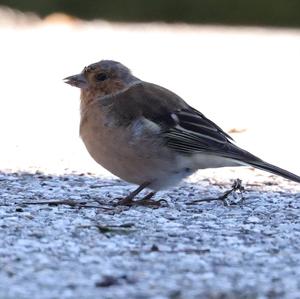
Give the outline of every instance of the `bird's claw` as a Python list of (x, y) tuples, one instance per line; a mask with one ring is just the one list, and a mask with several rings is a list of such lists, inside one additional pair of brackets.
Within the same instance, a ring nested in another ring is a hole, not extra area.
[(165, 199), (155, 200), (145, 198), (137, 200), (133, 200), (129, 198), (125, 197), (125, 198), (118, 199), (118, 202), (113, 205), (117, 206), (121, 205), (122, 206), (131, 206), (129, 207), (136, 206), (144, 206), (153, 208), (157, 208), (165, 206), (169, 205), (168, 204), (168, 203)]
[(160, 208), (158, 207), (168, 206), (168, 202), (164, 199), (157, 200), (145, 199), (141, 199), (133, 202), (133, 205), (140, 206), (146, 206), (154, 208)]

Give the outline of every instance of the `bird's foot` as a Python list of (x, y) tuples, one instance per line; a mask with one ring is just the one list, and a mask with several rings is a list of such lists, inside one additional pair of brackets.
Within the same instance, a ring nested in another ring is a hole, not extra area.
[(116, 206), (132, 206), (134, 202), (132, 198), (128, 196), (127, 196), (123, 198), (118, 197), (113, 200), (113, 205)]
[(133, 205), (138, 206), (144, 206), (152, 208), (157, 208), (161, 207), (168, 206), (168, 202), (166, 200), (162, 199), (158, 200), (146, 199), (142, 198), (144, 199), (137, 200), (133, 202)]
[(132, 200), (134, 199), (130, 196), (120, 199), (119, 200), (116, 205), (131, 206), (145, 206), (155, 208), (157, 208), (168, 205), (167, 201), (163, 199), (157, 200), (157, 201), (150, 199), (154, 196), (155, 192), (151, 192), (148, 194), (143, 198), (139, 200)]

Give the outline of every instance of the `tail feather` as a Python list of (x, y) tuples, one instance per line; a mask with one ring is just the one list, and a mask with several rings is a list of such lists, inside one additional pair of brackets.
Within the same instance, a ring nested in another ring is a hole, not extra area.
[(290, 180), (300, 183), (300, 176), (299, 176), (281, 168), (266, 162), (262, 161), (263, 160), (260, 160), (256, 161), (247, 161), (247, 165), (248, 164), (259, 169), (278, 175)]
[(229, 153), (228, 151), (226, 157), (232, 158), (237, 161), (244, 165), (246, 164), (254, 167), (274, 174), (296, 182), (300, 184), (300, 176), (299, 176), (281, 168), (264, 161), (247, 151), (242, 149), (235, 145), (231, 144), (231, 147)]

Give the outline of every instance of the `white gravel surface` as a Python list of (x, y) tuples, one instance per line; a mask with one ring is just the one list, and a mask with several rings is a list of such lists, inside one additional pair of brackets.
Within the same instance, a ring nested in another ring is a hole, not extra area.
[[(1, 199), (0, 222), (0, 298), (172, 298), (212, 298), (216, 299), (251, 298), (299, 298), (300, 248), (300, 188), (294, 184), (272, 178), (257, 180), (253, 177), (247, 185), (243, 204), (226, 207), (220, 202), (192, 204), (193, 200), (209, 197), (217, 197), (231, 186), (217, 180), (207, 180), (197, 175), (180, 187), (160, 195), (169, 202), (169, 206), (157, 209), (143, 208), (114, 208), (111, 199), (126, 195), (131, 187), (119, 181), (83, 174), (48, 175), (40, 173), (4, 173), (0, 174)], [(21, 204), (25, 202), (57, 201), (67, 199), (76, 202), (86, 202), (89, 207), (70, 207), (66, 205), (51, 206), (42, 204), (35, 205)], [(228, 170), (228, 177), (237, 174)]]
[[(0, 299), (65, 299), (69, 298), (186, 299), (296, 299), (300, 298), (300, 185), (253, 169), (226, 169), (201, 171), (176, 188), (158, 194), (156, 199), (165, 198), (170, 205), (157, 209), (138, 207), (128, 208), (114, 207), (115, 198), (124, 196), (135, 187), (111, 176), (89, 158), (78, 137), (78, 91), (62, 83), (62, 78), (80, 71), (85, 65), (103, 58), (119, 60), (130, 67), (138, 76), (172, 89), (227, 130), (236, 129), (244, 131), (234, 136), (238, 143), (270, 162), (300, 174), (299, 109), (300, 32), (296, 30), (288, 30), (184, 26), (111, 24), (103, 22), (80, 23), (70, 20), (45, 22), (6, 12), (0, 24), (1, 49), (0, 62), (1, 67), (0, 130), (1, 141), (0, 172)], [(195, 200), (216, 197), (230, 188), (231, 182), (238, 177), (242, 179), (246, 189), (243, 203), (226, 207), (221, 202), (191, 203)], [(69, 204), (48, 205), (42, 202), (67, 200)], [(71, 206), (72, 201), (81, 205)]]

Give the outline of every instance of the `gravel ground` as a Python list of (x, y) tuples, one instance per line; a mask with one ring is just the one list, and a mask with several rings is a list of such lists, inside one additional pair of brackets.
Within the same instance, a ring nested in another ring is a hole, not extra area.
[[(300, 188), (295, 184), (272, 177), (252, 175), (249, 170), (233, 171), (227, 170), (228, 177), (244, 173), (252, 183), (247, 182), (243, 203), (227, 207), (221, 202), (192, 203), (200, 198), (217, 197), (230, 187), (229, 181), (225, 184), (217, 179), (207, 180), (197, 174), (179, 187), (159, 195), (168, 201), (168, 206), (155, 209), (142, 207), (124, 208), (113, 206), (113, 199), (125, 195), (132, 187), (118, 180), (87, 174), (48, 175), (43, 173), (9, 172), (0, 172), (0, 217), (0, 236), (1, 240), (0, 257), (0, 298), (136, 298), (212, 298), (216, 299), (251, 298), (300, 298), (300, 225), (299, 212)], [(82, 203), (82, 207), (65, 205), (27, 204), (61, 200)]]
[[(300, 30), (291, 30), (152, 24), (115, 24), (99, 21), (87, 23), (61, 16), (44, 19), (0, 9), (1, 65), (0, 129), (1, 143), (0, 170), (0, 299), (87, 299), (92, 298), (181, 299), (296, 299), (300, 299), (300, 237), (299, 213), (300, 185), (251, 169), (225, 169), (200, 171), (178, 187), (158, 194), (157, 198), (167, 199), (169, 205), (158, 209), (139, 207), (126, 208), (114, 207), (115, 198), (124, 196), (135, 187), (116, 179), (91, 160), (78, 137), (78, 91), (62, 83), (62, 78), (78, 72), (86, 65), (104, 58), (118, 60), (130, 67), (137, 76), (162, 85), (173, 90), (228, 131), (243, 132), (233, 135), (239, 145), (270, 162), (299, 174), (300, 165), (299, 154), (299, 104)], [(219, 201), (192, 203), (196, 200), (218, 197), (231, 187), (232, 179), (242, 178), (246, 189), (243, 202), (228, 207)], [(47, 205), (49, 201), (61, 201), (56, 205)]]

